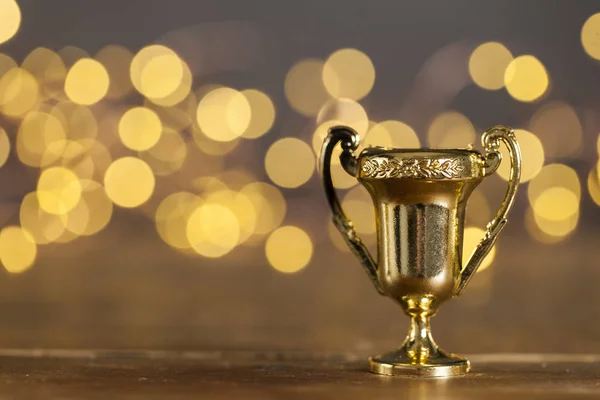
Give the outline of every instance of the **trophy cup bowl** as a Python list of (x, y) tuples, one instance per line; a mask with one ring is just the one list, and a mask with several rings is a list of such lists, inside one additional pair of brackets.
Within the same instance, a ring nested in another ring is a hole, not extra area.
[[(506, 217), (513, 203), (520, 177), (521, 157), (519, 147), (512, 129), (502, 126), (493, 127), (483, 134), (482, 139), (485, 155), (471, 149), (398, 149), (378, 147), (365, 148), (357, 157), (354, 153), (359, 144), (359, 136), (351, 127), (337, 126), (330, 129), (322, 147), (320, 165), (325, 192), (333, 214), (333, 221), (353, 253), (357, 256), (378, 292), (398, 302), (410, 319), (409, 333), (400, 349), (369, 359), (371, 371), (379, 374), (442, 377), (460, 375), (469, 371), (470, 363), (466, 358), (442, 351), (431, 337), (430, 318), (435, 315), (440, 305), (447, 300), (460, 295), (493, 245), (507, 221)], [(495, 218), (487, 226), (486, 232), (463, 269), (462, 258), (462, 246), (465, 215), (468, 197), (482, 180), (496, 171), (501, 161), (500, 141), (508, 147), (511, 163), (511, 168), (506, 195)], [(352, 222), (344, 215), (331, 180), (330, 167), (332, 153), (338, 142), (342, 148), (340, 160), (345, 171), (356, 178), (368, 191), (373, 201), (376, 216), (378, 261), (374, 261), (368, 250), (356, 234)]]

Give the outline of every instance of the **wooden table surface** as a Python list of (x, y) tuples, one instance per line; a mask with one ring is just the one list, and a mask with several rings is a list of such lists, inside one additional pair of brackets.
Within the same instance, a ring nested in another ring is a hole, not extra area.
[(300, 352), (259, 352), (247, 351), (225, 352), (87, 351), (53, 351), (1, 350), (0, 398), (43, 399), (243, 399), (269, 399), (273, 398), (300, 399), (483, 399), (547, 399), (600, 398), (600, 356), (572, 355), (513, 354), (471, 355), (473, 370), (468, 376), (446, 379), (425, 379), (379, 376), (368, 372), (364, 356), (356, 354), (315, 354)]

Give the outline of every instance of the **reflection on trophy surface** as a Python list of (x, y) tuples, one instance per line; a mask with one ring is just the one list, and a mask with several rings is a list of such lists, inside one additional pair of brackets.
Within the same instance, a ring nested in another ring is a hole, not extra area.
[[(359, 146), (359, 136), (350, 127), (339, 126), (331, 128), (322, 148), (320, 165), (326, 194), (333, 213), (333, 221), (349, 246), (358, 257), (379, 293), (397, 301), (411, 318), (408, 336), (400, 349), (370, 359), (371, 371), (388, 375), (452, 376), (468, 372), (470, 365), (468, 359), (440, 350), (431, 337), (429, 321), (442, 303), (451, 298), (459, 296), (495, 242), (499, 233), (507, 222), (506, 217), (512, 205), (519, 181), (521, 160), (519, 147), (512, 129), (501, 126), (494, 127), (483, 133), (482, 140), (486, 155), (470, 149), (417, 149), (367, 148), (356, 157), (353, 152)], [(508, 147), (511, 160), (511, 172), (506, 196), (496, 216), (488, 225), (484, 236), (462, 269), (462, 246), (465, 215), (468, 198), (482, 180), (496, 171), (501, 161), (499, 150), (500, 141)], [(344, 169), (366, 187), (372, 198), (375, 209), (378, 240), (378, 262), (374, 260), (355, 232), (352, 224), (343, 213), (331, 181), (330, 166), (333, 148), (339, 143), (343, 146), (340, 160)]]

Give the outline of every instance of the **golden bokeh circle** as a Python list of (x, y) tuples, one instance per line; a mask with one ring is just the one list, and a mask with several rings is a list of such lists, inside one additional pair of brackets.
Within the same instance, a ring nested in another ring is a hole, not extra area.
[(110, 79), (108, 91), (106, 97), (110, 99), (120, 99), (132, 92), (133, 86), (129, 73), (129, 68), (134, 55), (128, 48), (120, 45), (107, 45), (98, 52), (95, 57), (106, 69)]
[[(471, 255), (481, 240), (485, 235), (485, 230), (477, 227), (466, 227), (463, 232), (463, 267), (467, 263)], [(482, 271), (489, 267), (492, 263), (495, 257), (496, 251), (496, 246), (493, 246), (489, 253), (484, 259), (478, 268), (477, 273)]]
[(39, 84), (33, 75), (27, 70), (20, 68), (12, 68), (0, 77), (0, 112), (10, 117), (20, 117), (32, 109), (39, 99)]
[(184, 76), (184, 69), (182, 61), (174, 51), (167, 47), (160, 45), (150, 45), (143, 48), (133, 57), (130, 67), (130, 77), (133, 85), (139, 93), (149, 98), (164, 98), (169, 96), (177, 90), (181, 83)]
[(259, 235), (263, 235), (267, 234), (280, 226), (286, 214), (287, 208), (286, 200), (280, 190), (274, 186), (264, 182), (254, 182), (244, 186), (239, 192), (244, 195), (252, 202), (256, 215), (256, 225), (254, 228), (254, 234)]
[(148, 108), (139, 106), (141, 107), (134, 107), (126, 111), (121, 118), (118, 126), (119, 136), (123, 144), (130, 149), (138, 151), (143, 151), (151, 148), (159, 141), (162, 130), (162, 125), (160, 120), (155, 112)]
[(266, 256), (269, 263), (273, 268), (280, 272), (287, 273), (294, 273), (304, 268), (310, 262), (313, 252), (313, 244), (308, 234), (303, 230), (294, 226), (283, 226), (272, 232), (268, 238), (265, 245)]
[(46, 169), (41, 173), (38, 181), (36, 190), (40, 208), (51, 214), (59, 215), (63, 215), (67, 213), (75, 207), (81, 199), (82, 191), (82, 186), (78, 177), (74, 172), (67, 168), (57, 166)]
[(392, 120), (388, 120), (376, 124), (370, 129), (361, 144), (361, 148), (372, 146), (376, 146), (396, 148), (420, 148), (420, 141), (416, 133), (413, 128), (403, 122)]
[(58, 215), (49, 213), (43, 210), (40, 206), (37, 194), (36, 192), (29, 192), (23, 199), (20, 206), (19, 218), (21, 226), (29, 232), (37, 244), (45, 244), (53, 242), (61, 236), (64, 232), (67, 219), (67, 214)]
[(148, 201), (154, 191), (155, 183), (155, 179), (151, 169), (144, 161), (134, 157), (122, 157), (112, 162), (106, 171), (104, 178), (104, 185), (107, 195), (116, 205), (127, 208), (137, 207)]
[(284, 84), (284, 92), (289, 104), (296, 112), (309, 117), (316, 115), (322, 106), (330, 97), (323, 83), (323, 72), (324, 64), (321, 60), (315, 59), (305, 59), (296, 63), (287, 73)]
[(248, 89), (241, 92), (246, 98), (250, 106), (251, 112), (251, 118), (247, 128), (242, 135), (245, 138), (254, 139), (262, 136), (268, 132), (273, 125), (275, 118), (275, 108), (269, 96), (259, 90), (253, 89)]
[(544, 190), (536, 197), (532, 207), (535, 214), (536, 214), (546, 220), (555, 221), (565, 220), (578, 212), (579, 208), (579, 198), (574, 192), (564, 187), (558, 186), (553, 186)]
[(67, 70), (63, 61), (58, 54), (51, 50), (43, 47), (38, 47), (31, 52), (23, 61), (22, 68), (30, 72), (36, 79), (40, 87), (40, 99), (45, 100), (61, 96), (67, 74)]
[(600, 60), (600, 13), (596, 13), (588, 18), (584, 24), (581, 31), (581, 41), (584, 49), (587, 54), (591, 57), (595, 59)]
[(178, 192), (170, 195), (162, 200), (156, 211), (155, 218), (156, 227), (160, 237), (168, 244), (172, 247), (179, 249), (188, 249), (192, 247), (187, 236), (187, 224), (191, 213), (196, 210), (201, 203), (201, 199), (197, 196), (188, 192)]
[(0, 262), (8, 272), (16, 274), (23, 272), (31, 267), (35, 261), (37, 253), (37, 247), (31, 234), (26, 230), (17, 226), (5, 226), (0, 232)]
[(250, 105), (246, 97), (240, 92), (234, 89), (226, 87), (219, 87), (210, 91), (200, 100), (196, 113), (196, 119), (199, 127), (206, 136), (210, 139), (221, 142), (230, 142), (242, 136), (250, 124), (251, 118), (251, 110)]
[(580, 153), (582, 146), (583, 128), (577, 113), (573, 107), (563, 102), (551, 102), (543, 105), (532, 117), (529, 124), (530, 131), (536, 134), (542, 142), (545, 154), (551, 157), (571, 157)]
[(270, 179), (279, 186), (286, 188), (295, 188), (301, 186), (309, 180), (315, 171), (315, 156), (309, 145), (297, 138), (287, 137), (278, 140), (269, 147), (265, 157), (265, 169)]
[(26, 115), (20, 125), (16, 140), (16, 151), (20, 161), (29, 166), (36, 167), (42, 167), (47, 166), (59, 159), (63, 153), (67, 143), (65, 130), (59, 119), (52, 114), (48, 114), (43, 112), (33, 111)]
[(345, 48), (337, 51), (331, 54), (324, 64), (322, 77), (325, 88), (330, 95), (335, 98), (345, 98), (355, 100), (359, 100), (366, 96), (371, 90), (375, 81), (375, 70), (371, 59), (363, 52), (359, 50), (351, 48)]
[[(543, 145), (539, 138), (531, 132), (516, 128), (515, 133), (521, 152), (523, 160), (527, 160), (522, 163), (521, 176), (520, 182), (523, 183), (528, 181), (535, 177), (541, 170), (545, 161), (545, 154)], [(497, 171), (498, 175), (505, 181), (509, 180), (510, 170), (510, 160), (508, 150), (501, 146), (502, 161)]]
[(21, 24), (22, 15), (18, 3), (14, 0), (0, 0), (0, 44), (4, 43), (11, 39), (17, 32)]
[(469, 145), (474, 143), (476, 134), (473, 125), (469, 119), (461, 113), (450, 111), (439, 114), (432, 122), (429, 127), (428, 134), (428, 138), (429, 146), (433, 148), (465, 148)]
[(368, 116), (364, 108), (356, 101), (348, 99), (331, 99), (324, 104), (319, 111), (316, 120), (317, 124), (322, 125), (325, 123), (331, 123), (330, 126), (339, 125), (346, 125), (351, 127), (363, 138), (369, 130), (369, 121)]
[(546, 69), (540, 60), (532, 55), (522, 55), (512, 60), (506, 69), (504, 77), (504, 83), (509, 94), (517, 100), (524, 102), (531, 102), (541, 97), (547, 91), (549, 84), (549, 78)]
[(91, 105), (96, 103), (102, 99), (107, 94), (109, 86), (110, 80), (107, 70), (100, 62), (90, 58), (84, 58), (77, 61), (70, 69), (66, 77), (64, 90), (68, 98), (75, 103), (83, 105)]
[(7, 161), (10, 154), (10, 149), (11, 147), (10, 142), (8, 136), (6, 132), (3, 128), (0, 127), (0, 167), (2, 167)]
[[(579, 202), (581, 195), (581, 187), (579, 177), (574, 169), (566, 165), (557, 163), (544, 166), (534, 179), (530, 180), (527, 190), (527, 194), (530, 205), (534, 207), (539, 196), (546, 190), (551, 187), (561, 187), (572, 192)], [(560, 204), (556, 204), (555, 207), (560, 207)]]
[(505, 84), (504, 77), (506, 69), (513, 59), (513, 55), (502, 43), (496, 42), (487, 42), (478, 46), (472, 53), (469, 59), (469, 73), (475, 84), (484, 89), (491, 90), (497, 90), (503, 88)]
[(212, 203), (205, 203), (197, 207), (190, 215), (187, 223), (186, 230), (187, 238), (193, 250), (200, 255), (211, 258), (216, 258), (221, 257), (228, 253), (235, 248), (239, 241), (240, 235), (240, 224), (234, 212), (224, 205)]

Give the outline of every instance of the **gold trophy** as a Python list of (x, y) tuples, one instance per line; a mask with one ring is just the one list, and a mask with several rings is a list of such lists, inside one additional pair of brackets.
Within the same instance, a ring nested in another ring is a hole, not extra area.
[[(469, 371), (470, 363), (466, 358), (442, 351), (433, 340), (430, 331), (430, 318), (435, 315), (440, 305), (447, 300), (460, 295), (494, 244), (499, 234), (507, 222), (506, 216), (512, 206), (520, 179), (521, 159), (520, 151), (513, 129), (496, 125), (481, 136), (486, 155), (470, 149), (399, 149), (380, 147), (368, 147), (357, 156), (352, 152), (358, 148), (360, 137), (351, 127), (337, 126), (330, 129), (321, 150), (320, 166), (325, 192), (333, 214), (333, 222), (354, 254), (358, 257), (378, 292), (397, 301), (410, 318), (409, 333), (402, 346), (397, 350), (369, 359), (372, 372), (387, 375), (410, 375), (434, 377), (445, 377), (463, 374)], [(507, 192), (496, 216), (487, 226), (486, 232), (463, 269), (462, 258), (463, 228), (468, 197), (482, 180), (496, 171), (501, 161), (500, 144), (501, 140), (508, 148), (511, 160), (511, 166)], [(339, 142), (342, 149), (340, 160), (345, 171), (356, 178), (370, 193), (375, 207), (378, 241), (378, 262), (375, 262), (342, 210), (331, 179), (330, 164), (333, 150)]]

